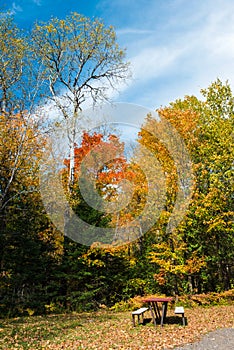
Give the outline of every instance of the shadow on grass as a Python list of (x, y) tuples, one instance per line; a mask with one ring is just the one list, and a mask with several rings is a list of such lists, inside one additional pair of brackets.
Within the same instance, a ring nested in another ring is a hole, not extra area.
[[(164, 324), (170, 325), (175, 324), (179, 325), (183, 325), (182, 318), (183, 317), (177, 316), (167, 316)], [(146, 325), (150, 323), (154, 324), (153, 323), (152, 318), (144, 318), (144, 321), (139, 324), (140, 325)], [(185, 325), (188, 325), (188, 322), (186, 316), (185, 319)], [(161, 325), (159, 324), (161, 323), (157, 322), (157, 326)]]
[[(166, 318), (166, 322), (164, 323), (169, 324), (174, 324), (183, 325), (182, 317), (178, 316), (169, 316), (167, 317)], [(186, 316), (185, 319), (185, 325), (188, 325), (188, 321)]]

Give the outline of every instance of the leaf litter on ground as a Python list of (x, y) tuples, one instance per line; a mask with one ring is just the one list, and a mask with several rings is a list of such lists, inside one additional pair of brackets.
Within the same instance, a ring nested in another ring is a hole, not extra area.
[(89, 313), (73, 313), (58, 315), (38, 316), (24, 317), (0, 321), (0, 348), (5, 350), (16, 349), (24, 350), (29, 349), (67, 349), (71, 350), (88, 349), (98, 349), (102, 350), (121, 349), (129, 350), (154, 349), (162, 350), (169, 349), (186, 344), (197, 341), (205, 334), (220, 328), (234, 328), (234, 305), (222, 305), (224, 306), (201, 307), (197, 307), (190, 309), (185, 309), (185, 315), (187, 319), (187, 326), (182, 326), (180, 317), (175, 317), (172, 309), (168, 311), (167, 323), (162, 327), (158, 324), (155, 328), (150, 318), (150, 313), (146, 314), (146, 322), (142, 325), (132, 326), (131, 317), (131, 312), (118, 312), (104, 311)]

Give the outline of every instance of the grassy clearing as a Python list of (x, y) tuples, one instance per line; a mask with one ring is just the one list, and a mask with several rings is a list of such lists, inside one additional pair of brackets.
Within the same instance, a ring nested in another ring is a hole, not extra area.
[[(131, 312), (113, 312), (103, 311), (95, 313), (83, 313), (79, 314), (75, 313), (55, 315), (23, 317), (6, 320), (0, 320), (0, 349), (28, 349), (32, 350), (41, 349), (67, 349), (71, 350), (88, 349), (100, 349), (104, 350), (119, 349), (172, 349), (173, 347), (198, 340), (202, 335), (210, 331), (223, 327), (234, 328), (234, 305), (225, 306), (199, 307), (191, 309), (187, 309), (185, 314), (189, 324), (185, 327), (181, 326), (181, 321), (180, 317), (174, 317), (173, 310), (168, 310), (168, 323), (162, 329), (159, 325), (155, 328), (151, 322), (133, 328), (131, 322)], [(146, 318), (151, 316), (146, 313)]]

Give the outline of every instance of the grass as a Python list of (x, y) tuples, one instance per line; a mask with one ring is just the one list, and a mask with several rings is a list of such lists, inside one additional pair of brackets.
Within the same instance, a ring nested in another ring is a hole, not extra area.
[[(131, 312), (120, 312), (102, 311), (94, 313), (74, 313), (55, 315), (22, 317), (5, 320), (0, 320), (0, 349), (8, 350), (13, 349), (28, 349), (32, 350), (41, 349), (67, 349), (71, 350), (88, 349), (100, 349), (104, 350), (119, 349), (171, 349), (176, 346), (196, 341), (204, 334), (215, 329), (225, 327), (230, 328), (234, 328), (234, 305), (221, 305), (223, 306), (199, 307), (184, 310), (188, 323), (186, 327), (181, 326), (181, 317), (175, 317), (172, 310), (168, 310), (168, 323), (162, 327), (158, 326), (155, 328), (151, 322), (147, 322), (134, 328), (131, 323)], [(146, 313), (146, 318), (151, 316)]]

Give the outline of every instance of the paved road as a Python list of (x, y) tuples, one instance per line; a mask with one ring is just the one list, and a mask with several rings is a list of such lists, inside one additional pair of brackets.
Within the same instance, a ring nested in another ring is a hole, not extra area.
[(234, 350), (234, 328), (223, 328), (225, 329), (220, 329), (209, 333), (202, 338), (201, 341), (180, 347), (175, 348), (174, 350)]

